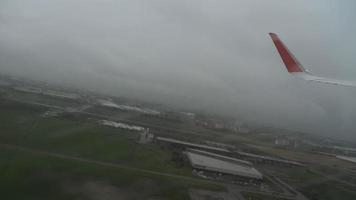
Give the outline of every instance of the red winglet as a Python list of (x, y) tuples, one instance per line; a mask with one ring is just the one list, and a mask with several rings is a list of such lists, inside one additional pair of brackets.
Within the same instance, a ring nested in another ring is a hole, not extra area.
[(301, 64), (298, 61), (283, 43), (275, 33), (269, 33), (285, 65), (289, 73), (298, 72), (303, 72), (305, 71)]

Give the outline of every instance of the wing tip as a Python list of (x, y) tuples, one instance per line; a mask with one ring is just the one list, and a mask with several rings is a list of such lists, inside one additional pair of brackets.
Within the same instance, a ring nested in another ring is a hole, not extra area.
[(278, 36), (276, 33), (270, 32), (269, 35), (270, 35), (272, 40), (286, 67), (289, 73), (304, 72), (305, 72), (304, 69), (298, 61), (294, 56), (283, 43), (281, 39), (280, 40)]
[(278, 39), (278, 35), (276, 33), (270, 32), (269, 34), (273, 41), (277, 41)]
[(301, 71), (302, 76), (298, 76), (298, 77), (308, 81), (335, 85), (352, 87), (356, 87), (356, 82), (344, 81), (334, 80), (321, 77), (317, 77), (310, 74), (308, 70), (305, 70), (302, 66), (294, 56), (283, 43), (279, 38), (277, 34), (272, 32), (269, 33), (269, 34), (283, 61), (288, 71), (288, 72), (293, 74), (297, 72), (299, 75)]

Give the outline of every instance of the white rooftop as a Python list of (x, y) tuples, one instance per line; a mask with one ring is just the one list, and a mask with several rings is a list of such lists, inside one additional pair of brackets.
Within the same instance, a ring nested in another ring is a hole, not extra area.
[(235, 163), (222, 160), (207, 156), (195, 153), (190, 152), (186, 152), (188, 158), (193, 167), (196, 168), (208, 170), (213, 171), (230, 174), (251, 178), (258, 179), (262, 179), (263, 175), (253, 167), (244, 165), (240, 165)]
[(199, 154), (208, 156), (218, 158), (216, 159), (226, 160), (230, 162), (234, 162), (238, 164), (246, 165), (250, 166), (254, 165), (251, 162), (235, 158), (226, 156), (213, 153), (206, 151), (204, 151), (196, 149), (189, 148), (186, 150), (193, 153), (197, 153)]
[(122, 123), (111, 121), (105, 120), (102, 120), (98, 121), (99, 123), (104, 125), (107, 126), (113, 126), (111, 127), (126, 129), (136, 131), (143, 131), (146, 129), (143, 127), (137, 126), (125, 124), (126, 123)]

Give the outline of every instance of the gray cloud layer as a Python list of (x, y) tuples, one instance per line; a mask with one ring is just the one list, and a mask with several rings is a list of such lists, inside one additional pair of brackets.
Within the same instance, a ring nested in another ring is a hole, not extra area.
[(10, 0), (0, 2), (0, 72), (13, 74), (78, 87), (83, 87), (107, 93), (165, 103), (183, 107), (205, 109), (236, 115), (240, 117), (316, 133), (348, 136), (356, 138), (356, 105), (354, 100), (356, 96), (356, 89), (344, 88), (306, 83), (295, 79), (287, 74), (267, 34), (269, 32), (277, 32), (302, 63), (316, 74), (345, 79), (356, 79), (356, 61), (353, 56), (356, 51), (356, 26), (353, 22), (356, 17), (353, 12), (356, 5), (353, 1), (292, 1), (276, 0), (264, 1), (250, 0), (246, 1), (178, 0), (171, 1), (157, 0), (146, 1), (126, 0), (55, 0), (51, 1), (39, 0)]

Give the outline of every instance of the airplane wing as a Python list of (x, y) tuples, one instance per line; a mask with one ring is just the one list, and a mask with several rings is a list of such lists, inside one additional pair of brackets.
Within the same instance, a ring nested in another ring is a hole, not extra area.
[(328, 84), (337, 85), (343, 86), (356, 87), (356, 82), (336, 80), (312, 75), (309, 71), (304, 68), (294, 56), (283, 43), (275, 33), (269, 33), (276, 47), (276, 48), (280, 55), (289, 73), (297, 77), (305, 80), (310, 81)]

